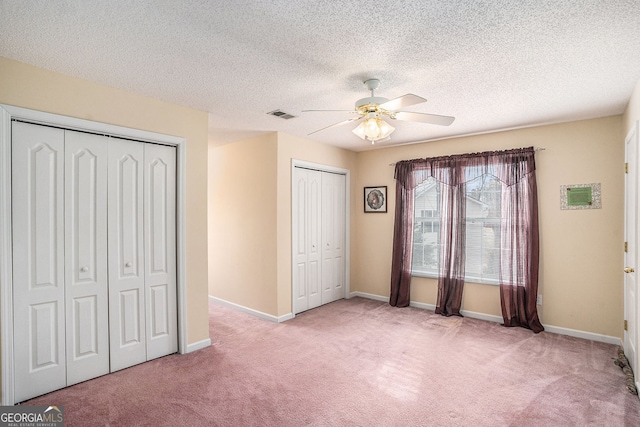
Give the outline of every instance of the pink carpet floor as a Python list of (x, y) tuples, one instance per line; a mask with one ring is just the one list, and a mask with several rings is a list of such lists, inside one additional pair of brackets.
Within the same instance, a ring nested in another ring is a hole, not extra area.
[(625, 390), (623, 371), (613, 363), (617, 355), (617, 346), (543, 332), (537, 335), (523, 328), (507, 328), (495, 323), (460, 317), (446, 318), (429, 311), (412, 308), (398, 309), (377, 301), (357, 298), (339, 301), (311, 310), (279, 325), (210, 303), (210, 335), (213, 346), (185, 355), (171, 355), (33, 399), (24, 405), (64, 405), (66, 426), (488, 426), (640, 426), (640, 400)]

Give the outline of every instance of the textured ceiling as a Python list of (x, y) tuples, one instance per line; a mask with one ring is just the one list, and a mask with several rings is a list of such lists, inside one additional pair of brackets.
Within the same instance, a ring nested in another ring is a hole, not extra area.
[[(415, 1), (387, 0), (378, 2), (314, 0), (188, 1), (184, 0), (32, 1), (0, 0), (0, 56), (114, 87), (209, 112), (210, 142), (221, 144), (270, 131), (280, 131), (356, 151), (467, 134), (621, 114), (640, 75), (640, 2), (615, 0), (598, 1), (502, 0), (476, 1)], [(338, 112), (300, 113), (304, 109), (352, 109), (356, 100), (370, 95), (361, 83), (368, 78), (379, 78), (382, 84), (375, 95), (391, 99), (411, 92), (429, 100), (408, 110), (457, 117), (451, 127), (393, 121), (396, 130), (390, 140), (373, 146), (352, 134), (353, 123), (306, 137), (308, 133), (353, 116)], [(277, 108), (298, 117), (287, 120), (264, 114)]]

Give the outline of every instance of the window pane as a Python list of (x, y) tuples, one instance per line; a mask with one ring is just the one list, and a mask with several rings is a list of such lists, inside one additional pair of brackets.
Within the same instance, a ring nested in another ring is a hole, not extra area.
[(413, 272), (431, 275), (437, 275), (438, 269), (439, 243), (439, 205), (440, 201), (438, 184), (433, 178), (429, 178), (417, 187), (414, 194), (414, 236), (413, 245), (412, 268)]
[(501, 182), (491, 175), (483, 175), (467, 183), (466, 220), (466, 256), (465, 275), (468, 280), (477, 282), (496, 283), (499, 278), (500, 221), (501, 213)]
[[(483, 175), (467, 183), (466, 206), (466, 279), (471, 282), (490, 283), (497, 283), (499, 278), (500, 246), (501, 193), (502, 183), (491, 175)], [(412, 264), (412, 271), (416, 274), (424, 274), (437, 277), (438, 270), (440, 243), (439, 224), (440, 214), (440, 194), (439, 185), (432, 177), (415, 188), (414, 198), (415, 204), (414, 219), (414, 238)]]

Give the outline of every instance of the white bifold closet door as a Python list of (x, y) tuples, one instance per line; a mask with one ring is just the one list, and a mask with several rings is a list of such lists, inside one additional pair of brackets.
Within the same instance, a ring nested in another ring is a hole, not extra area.
[(144, 229), (145, 258), (144, 269), (145, 273), (146, 327), (146, 348), (147, 360), (178, 352), (177, 329), (177, 275), (176, 264), (177, 260), (176, 241), (176, 148), (152, 144), (145, 144), (144, 210), (145, 214)]
[(109, 142), (109, 280), (109, 294), (111, 354), (111, 372), (177, 351), (176, 251), (175, 244), (175, 150), (171, 147), (115, 139)]
[(319, 171), (301, 168), (294, 168), (292, 200), (294, 256), (293, 281), (294, 314), (320, 306), (322, 302), (321, 250), (322, 224), (321, 218), (322, 188), (322, 173)]
[(345, 297), (345, 228), (345, 188), (346, 182), (345, 175), (330, 173), (322, 173), (322, 180), (323, 187), (322, 196), (322, 303), (325, 304)]
[(17, 140), (12, 149), (13, 267), (14, 352), (16, 383), (14, 398), (18, 401), (86, 380), (109, 372), (107, 290), (107, 265), (106, 180), (107, 152), (102, 137), (15, 122), (12, 127), (12, 139)]
[(142, 143), (115, 139), (109, 143), (109, 199), (108, 203), (109, 253), (109, 290), (111, 371), (116, 371), (146, 360), (146, 341), (144, 296), (145, 292), (144, 267), (143, 216), (144, 147)]
[(346, 179), (344, 175), (296, 167), (294, 169), (292, 198), (293, 248), (294, 257), (293, 280), (293, 309), (295, 314), (345, 297), (345, 239)]
[(109, 339), (107, 334), (109, 321), (107, 291), (108, 287), (107, 264), (107, 200), (105, 196), (107, 189), (107, 148), (105, 137), (74, 132), (65, 131), (65, 250), (64, 254), (65, 266), (66, 357), (67, 369), (67, 385), (71, 385), (105, 374), (109, 372)]
[(17, 402), (177, 351), (176, 240), (175, 229), (175, 148), (124, 140), (30, 124), (13, 122), (12, 132), (13, 294), (15, 398)]
[(12, 138), (22, 140), (24, 144), (14, 144), (12, 150), (13, 290), (15, 382), (15, 400), (19, 401), (66, 386), (65, 329), (64, 200), (64, 130), (14, 123), (12, 127)]

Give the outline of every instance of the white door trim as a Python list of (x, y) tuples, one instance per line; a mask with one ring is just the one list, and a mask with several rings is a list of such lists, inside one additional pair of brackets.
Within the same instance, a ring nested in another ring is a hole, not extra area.
[(186, 205), (186, 138), (178, 137), (53, 114), (12, 106), (0, 104), (0, 312), (0, 354), (1, 362), (0, 369), (2, 381), (2, 405), (14, 405), (14, 399), (13, 319), (12, 300), (12, 256), (11, 237), (12, 233), (11, 206), (11, 119), (17, 119), (74, 130), (85, 131), (124, 138), (175, 146), (177, 151), (177, 180), (176, 197), (177, 211), (176, 215), (178, 317), (178, 351), (182, 354), (187, 353), (186, 290), (186, 223), (185, 219)]
[[(349, 298), (350, 292), (350, 199), (350, 170), (338, 167), (332, 166), (295, 159), (291, 159), (290, 183), (291, 181), (290, 190), (291, 200), (293, 200), (294, 182), (293, 184), (294, 170), (297, 167), (311, 169), (326, 172), (345, 175), (345, 268), (345, 298)], [(293, 282), (295, 263), (295, 255), (293, 250), (295, 238), (296, 239), (293, 220), (294, 210), (293, 202), (290, 204), (292, 222), (291, 220), (291, 280), (291, 308), (292, 318), (295, 317), (294, 304), (294, 296)]]
[[(624, 318), (628, 325), (623, 334), (623, 347), (635, 377), (634, 379), (636, 387), (640, 387), (638, 368), (639, 355), (638, 351), (640, 308), (638, 294), (638, 272), (626, 273), (626, 267), (638, 269), (639, 264), (638, 241), (638, 199), (639, 195), (638, 182), (638, 138), (639, 124), (636, 120), (625, 138), (625, 159), (627, 170), (625, 177), (625, 204), (624, 229), (625, 239), (629, 249), (628, 254), (625, 243), (624, 265), (625, 269), (624, 288)], [(635, 288), (633, 297), (628, 290), (630, 282)], [(632, 147), (633, 159), (630, 155), (630, 145)], [(630, 210), (633, 216), (629, 218)]]

